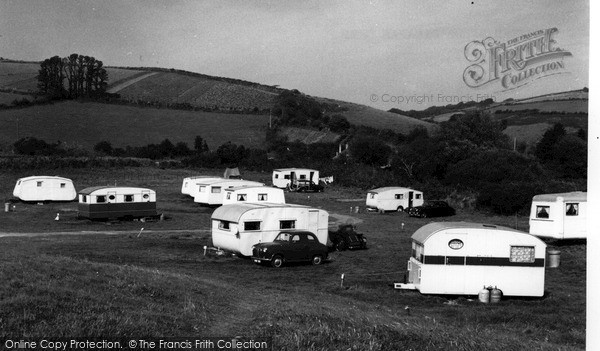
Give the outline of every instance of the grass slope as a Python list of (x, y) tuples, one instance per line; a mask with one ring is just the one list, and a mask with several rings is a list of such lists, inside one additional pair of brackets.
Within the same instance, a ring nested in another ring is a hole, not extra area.
[[(203, 255), (203, 246), (212, 246), (209, 232), (211, 209), (198, 206), (179, 192), (182, 178), (193, 173), (188, 170), (163, 170), (151, 168), (127, 169), (63, 169), (59, 175), (71, 177), (78, 188), (115, 181), (156, 188), (160, 210), (172, 219), (163, 222), (93, 223), (75, 220), (73, 211), (63, 211), (64, 220), (54, 221), (56, 210), (76, 207), (75, 203), (38, 205), (18, 204), (15, 212), (0, 212), (2, 231), (37, 232), (95, 230), (97, 234), (0, 237), (0, 338), (59, 336), (135, 337), (146, 336), (215, 336), (272, 337), (274, 350), (447, 350), (503, 350), (542, 349), (580, 350), (585, 348), (586, 244), (581, 242), (551, 243), (549, 248), (558, 247), (562, 253), (560, 268), (546, 270), (546, 295), (541, 299), (506, 298), (496, 305), (484, 305), (464, 297), (422, 295), (417, 292), (393, 290), (391, 283), (401, 280), (410, 252), (410, 235), (429, 220), (411, 218), (402, 213), (380, 214), (362, 212), (350, 214), (362, 222), (358, 227), (369, 239), (369, 250), (332, 253), (329, 261), (321, 266), (295, 265), (277, 269), (255, 265), (248, 260), (229, 256)], [(287, 202), (323, 208), (333, 215), (349, 214), (348, 206), (364, 205), (364, 191), (332, 185), (323, 194), (286, 193)], [(460, 211), (453, 219), (513, 226), (527, 231), (527, 218), (491, 216), (481, 213)], [(10, 193), (16, 179), (28, 172), (0, 173), (0, 194)], [(265, 181), (271, 174), (242, 171), (244, 178)], [(215, 175), (214, 170), (198, 170), (196, 174)], [(109, 229), (117, 234), (103, 236), (98, 232)], [(141, 227), (146, 230), (138, 236), (133, 230)], [(339, 286), (342, 272), (345, 276), (344, 287)], [(184, 229), (196, 232), (179, 233), (173, 231)]]
[(12, 143), (20, 138), (31, 136), (50, 142), (61, 141), (90, 150), (97, 142), (105, 140), (110, 141), (114, 147), (133, 146), (140, 146), (159, 142), (167, 138), (174, 143), (182, 141), (193, 147), (194, 136), (201, 135), (206, 141), (212, 151), (227, 141), (249, 147), (262, 147), (269, 116), (199, 112), (176, 110), (169, 110), (97, 103), (83, 103), (71, 101), (66, 101), (49, 105), (38, 105), (22, 109), (0, 110), (0, 139)]

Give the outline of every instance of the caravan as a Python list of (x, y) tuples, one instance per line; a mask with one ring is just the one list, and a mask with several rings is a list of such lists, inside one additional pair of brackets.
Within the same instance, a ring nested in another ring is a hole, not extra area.
[(269, 204), (247, 203), (236, 203), (222, 206), (216, 209), (212, 216), (212, 238), (214, 246), (246, 256), (252, 256), (252, 245), (263, 242), (272, 242), (277, 235), (283, 230), (288, 230), (292, 229), (309, 231), (315, 234), (320, 243), (327, 245), (328, 233), (328, 212), (323, 210), (295, 204)]
[(78, 214), (78, 218), (99, 219), (137, 218), (157, 216), (156, 203), (156, 192), (148, 188), (127, 187), (95, 186), (83, 189), (79, 193)]
[(542, 297), (544, 291), (546, 244), (535, 236), (509, 228), (484, 224), (460, 222), (439, 222), (428, 224), (418, 229), (412, 236), (412, 253), (408, 263), (408, 274), (406, 283), (395, 283), (395, 289), (415, 289), (424, 294), (476, 295), (484, 287), (497, 287), (505, 296), (529, 296)]
[(423, 194), (422, 192), (408, 188), (400, 187), (384, 187), (373, 189), (368, 191), (366, 201), (366, 206), (368, 210), (383, 211), (402, 211), (409, 208), (422, 205), (424, 201)]
[(224, 192), (223, 205), (242, 202), (265, 203), (285, 203), (285, 195), (283, 189), (267, 186), (235, 186), (237, 187), (227, 188)]
[(75, 188), (71, 179), (55, 176), (31, 176), (18, 179), (13, 190), (13, 195), (22, 201), (29, 202), (60, 201), (72, 201), (76, 199), (77, 195)]
[(198, 183), (206, 181), (213, 179), (225, 179), (220, 177), (212, 176), (194, 176), (192, 177), (188, 177), (184, 178), (182, 184), (181, 193), (185, 195), (189, 195), (193, 198), (198, 191)]
[(297, 168), (283, 168), (273, 170), (272, 178), (272, 182), (273, 186), (280, 188), (288, 188), (294, 179), (299, 180), (304, 180), (309, 181), (315, 184), (319, 184), (319, 171), (311, 169)]
[(587, 238), (587, 231), (586, 227), (587, 217), (587, 192), (570, 192), (568, 193), (542, 194), (533, 197), (532, 202), (529, 223), (529, 233), (541, 237), (545, 237), (557, 239), (583, 239)]
[(210, 206), (223, 205), (224, 189), (242, 186), (264, 186), (263, 183), (253, 181), (238, 179), (210, 178), (197, 180), (193, 194), (194, 198), (194, 202)]

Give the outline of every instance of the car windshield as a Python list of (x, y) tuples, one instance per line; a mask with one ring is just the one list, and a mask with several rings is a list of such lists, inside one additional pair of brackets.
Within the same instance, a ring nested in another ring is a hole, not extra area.
[(291, 241), (290, 240), (291, 234), (287, 233), (280, 233), (275, 239), (274, 241), (287, 242)]

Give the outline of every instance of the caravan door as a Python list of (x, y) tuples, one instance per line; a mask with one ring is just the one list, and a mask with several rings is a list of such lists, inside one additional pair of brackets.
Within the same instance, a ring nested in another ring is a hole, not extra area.
[(409, 208), (413, 207), (413, 200), (414, 194), (413, 194), (414, 192), (413, 191), (409, 191), (408, 198), (408, 204), (407, 208)]
[(576, 202), (566, 202), (562, 214), (564, 219), (562, 224), (563, 226), (561, 235), (561, 239), (576, 238), (586, 238), (586, 203)]
[(444, 281), (443, 293), (457, 294), (461, 294), (464, 292), (466, 277), (465, 271), (466, 265), (466, 256), (467, 248), (464, 247), (467, 245), (467, 233), (446, 233), (446, 242), (443, 276), (442, 280)]

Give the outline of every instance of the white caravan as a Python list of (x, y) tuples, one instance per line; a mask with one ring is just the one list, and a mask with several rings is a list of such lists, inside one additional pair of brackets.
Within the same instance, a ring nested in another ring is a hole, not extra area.
[(366, 205), (367, 209), (379, 211), (402, 211), (408, 208), (422, 205), (424, 201), (423, 193), (420, 191), (402, 187), (383, 187), (374, 189), (368, 191), (366, 201)]
[(328, 237), (328, 212), (323, 210), (295, 204), (269, 204), (247, 203), (236, 203), (222, 206), (216, 209), (212, 216), (212, 234), (213, 246), (247, 256), (252, 256), (252, 245), (263, 242), (272, 242), (280, 231), (293, 229), (310, 231), (315, 234), (320, 242), (326, 245)]
[(291, 182), (293, 179), (302, 180), (310, 180), (316, 184), (319, 184), (319, 171), (311, 169), (297, 168), (284, 168), (273, 170), (272, 178), (272, 182), (273, 186), (280, 188), (285, 188), (289, 187)]
[(188, 177), (184, 178), (182, 184), (181, 193), (187, 195), (194, 197), (198, 190), (198, 183), (213, 179), (224, 179), (224, 178), (213, 176), (194, 176), (192, 177)]
[(238, 179), (210, 178), (209, 178), (196, 181), (197, 192), (194, 188), (194, 202), (210, 206), (221, 205), (223, 204), (224, 195), (223, 191), (228, 188), (243, 186), (263, 186), (263, 183), (253, 181)]
[(31, 176), (18, 179), (13, 190), (13, 195), (23, 201), (28, 202), (61, 201), (72, 201), (76, 199), (77, 195), (75, 188), (71, 179), (55, 176)]
[(580, 239), (587, 238), (587, 192), (570, 192), (568, 193), (542, 194), (533, 197), (532, 202), (529, 223), (529, 233), (541, 237), (545, 237), (557, 239)]
[(484, 287), (497, 287), (505, 296), (529, 296), (540, 297), (544, 295), (546, 244), (535, 236), (506, 227), (476, 223), (456, 222), (434, 222), (419, 228), (412, 236), (412, 253), (408, 263), (407, 283), (395, 283), (395, 289), (415, 289), (424, 294), (476, 295)]
[(241, 202), (266, 203), (285, 203), (285, 195), (283, 190), (279, 188), (267, 186), (238, 186), (236, 187), (228, 188), (224, 190), (223, 206), (224, 205)]

